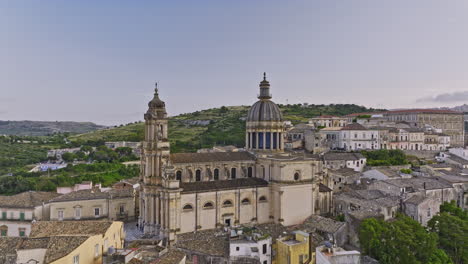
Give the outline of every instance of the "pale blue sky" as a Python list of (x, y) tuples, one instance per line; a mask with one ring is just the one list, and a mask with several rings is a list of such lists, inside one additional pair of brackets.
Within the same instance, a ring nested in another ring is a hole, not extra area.
[(153, 92), (154, 80), (159, 82), (161, 95), (171, 115), (225, 105), (250, 105), (255, 101), (262, 74), (265, 70), (272, 85), (273, 101), (280, 103), (354, 103), (374, 107), (427, 107), (460, 105), (468, 99), (468, 1), (395, 1), (357, 1), (353, 0), (331, 1), (255, 1), (251, 0), (229, 1), (199, 1), (0, 1), (0, 120), (63, 120), (90, 121), (109, 125), (141, 120)]

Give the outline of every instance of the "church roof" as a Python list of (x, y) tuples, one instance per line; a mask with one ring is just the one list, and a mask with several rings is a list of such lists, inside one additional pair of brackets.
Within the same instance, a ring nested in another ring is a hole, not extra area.
[(208, 162), (231, 161), (254, 161), (255, 159), (254, 155), (253, 155), (248, 152), (241, 151), (243, 152), (224, 152), (202, 153), (181, 153), (171, 154), (171, 161), (173, 164), (182, 163), (204, 163)]
[(215, 181), (193, 182), (182, 182), (179, 186), (183, 189), (182, 193), (193, 192), (204, 192), (220, 190), (233, 189), (243, 188), (262, 187), (267, 186), (268, 182), (262, 179), (258, 178), (242, 178), (238, 179), (226, 180)]
[(281, 112), (278, 106), (273, 102), (269, 100), (259, 100), (253, 105), (252, 106), (249, 111), (247, 117), (247, 121), (282, 121), (283, 117)]

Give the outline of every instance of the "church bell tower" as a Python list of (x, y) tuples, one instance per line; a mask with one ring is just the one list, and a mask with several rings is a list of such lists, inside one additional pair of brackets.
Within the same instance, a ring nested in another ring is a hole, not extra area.
[(170, 217), (170, 212), (174, 212), (176, 207), (180, 204), (180, 197), (179, 182), (175, 180), (174, 171), (170, 161), (170, 145), (168, 139), (168, 119), (165, 104), (159, 97), (157, 82), (153, 99), (148, 104), (148, 110), (144, 115), (145, 123), (144, 132), (145, 136), (142, 144), (142, 148), (140, 174), (140, 181), (141, 185), (139, 226), (146, 236), (162, 238), (170, 241), (175, 239), (176, 221), (174, 216)]

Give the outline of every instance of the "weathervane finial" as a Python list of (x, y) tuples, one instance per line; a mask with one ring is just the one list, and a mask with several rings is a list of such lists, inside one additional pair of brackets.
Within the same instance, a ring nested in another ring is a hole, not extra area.
[(158, 88), (157, 85), (158, 87), (158, 82), (155, 82), (155, 94), (158, 94)]
[(264, 72), (263, 76), (264, 74), (264, 79), (266, 82), (266, 72)]

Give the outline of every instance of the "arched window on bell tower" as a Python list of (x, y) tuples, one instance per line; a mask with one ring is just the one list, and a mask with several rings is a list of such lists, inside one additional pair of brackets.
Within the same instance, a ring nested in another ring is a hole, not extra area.
[(201, 171), (202, 170), (198, 169), (196, 171), (196, 181), (201, 181)]

